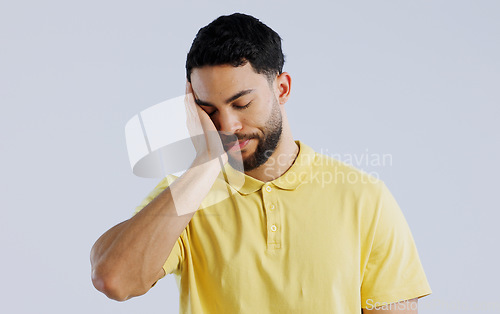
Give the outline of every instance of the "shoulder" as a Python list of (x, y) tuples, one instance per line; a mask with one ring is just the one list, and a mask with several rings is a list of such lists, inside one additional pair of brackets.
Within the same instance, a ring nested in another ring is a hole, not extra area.
[(318, 152), (314, 152), (314, 156), (311, 165), (311, 172), (310, 181), (320, 181), (320, 183), (329, 185), (337, 190), (345, 192), (355, 193), (356, 195), (365, 194), (371, 194), (376, 195), (381, 193), (385, 185), (383, 181), (379, 179), (377, 174), (370, 174), (352, 165), (338, 159)]
[(150, 192), (135, 209), (134, 211), (134, 215), (136, 214), (152, 201), (155, 198), (171, 184), (177, 179), (177, 176), (172, 175), (168, 175), (162, 179)]

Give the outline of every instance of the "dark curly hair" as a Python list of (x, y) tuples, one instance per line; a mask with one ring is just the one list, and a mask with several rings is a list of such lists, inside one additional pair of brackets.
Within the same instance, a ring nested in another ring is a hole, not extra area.
[(249, 15), (238, 13), (225, 16), (221, 16), (199, 30), (187, 55), (186, 66), (187, 81), (191, 82), (191, 73), (194, 68), (202, 67), (206, 65), (218, 65), (229, 64), (235, 67), (242, 66), (249, 62), (256, 73), (265, 74), (271, 83), (277, 75), (282, 73), (284, 61), (284, 56), (281, 47), (281, 38), (276, 32), (254, 17)]

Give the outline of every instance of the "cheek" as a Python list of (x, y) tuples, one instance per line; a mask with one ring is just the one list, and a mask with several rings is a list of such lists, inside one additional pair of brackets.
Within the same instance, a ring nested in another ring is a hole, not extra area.
[(259, 105), (260, 106), (255, 106), (255, 107), (248, 111), (246, 115), (243, 115), (243, 118), (248, 125), (251, 125), (255, 127), (261, 127), (265, 125), (272, 113), (273, 105), (272, 100), (271, 102)]
[(252, 130), (252, 131), (257, 128), (258, 128), (263, 125), (263, 119), (262, 114), (256, 113), (252, 113), (251, 115), (249, 111), (248, 114), (243, 114), (241, 120), (242, 125)]

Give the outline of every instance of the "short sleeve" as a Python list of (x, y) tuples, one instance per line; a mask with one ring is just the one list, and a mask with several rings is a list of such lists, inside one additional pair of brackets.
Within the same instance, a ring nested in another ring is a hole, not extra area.
[[(175, 243), (168, 257), (163, 266), (166, 275), (180, 270), (180, 266), (184, 258), (184, 247), (185, 247), (183, 242), (186, 237), (186, 230), (183, 231)], [(140, 205), (135, 208), (134, 215), (141, 211), (145, 207), (155, 198), (171, 184), (177, 177), (170, 175), (160, 181), (156, 187), (144, 198)]]
[(396, 201), (384, 183), (381, 181), (381, 187), (376, 208), (369, 223), (368, 239), (365, 253), (368, 258), (362, 277), (361, 294), (362, 308), (368, 308), (393, 303), (424, 296), (432, 293), (422, 266), (412, 234), (405, 218)]

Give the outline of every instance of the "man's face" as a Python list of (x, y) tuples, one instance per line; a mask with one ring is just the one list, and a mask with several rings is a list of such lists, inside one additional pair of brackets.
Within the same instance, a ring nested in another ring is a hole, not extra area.
[(230, 65), (208, 66), (193, 69), (191, 76), (191, 82), (196, 101), (211, 118), (217, 130), (221, 132), (221, 139), (227, 152), (231, 164), (235, 163), (236, 152), (241, 151), (241, 156), (243, 160), (244, 171), (250, 171), (265, 163), (277, 147), (281, 136), (282, 128), (282, 120), (281, 109), (273, 89), (265, 75), (256, 73), (248, 62), (245, 66), (235, 67)]

